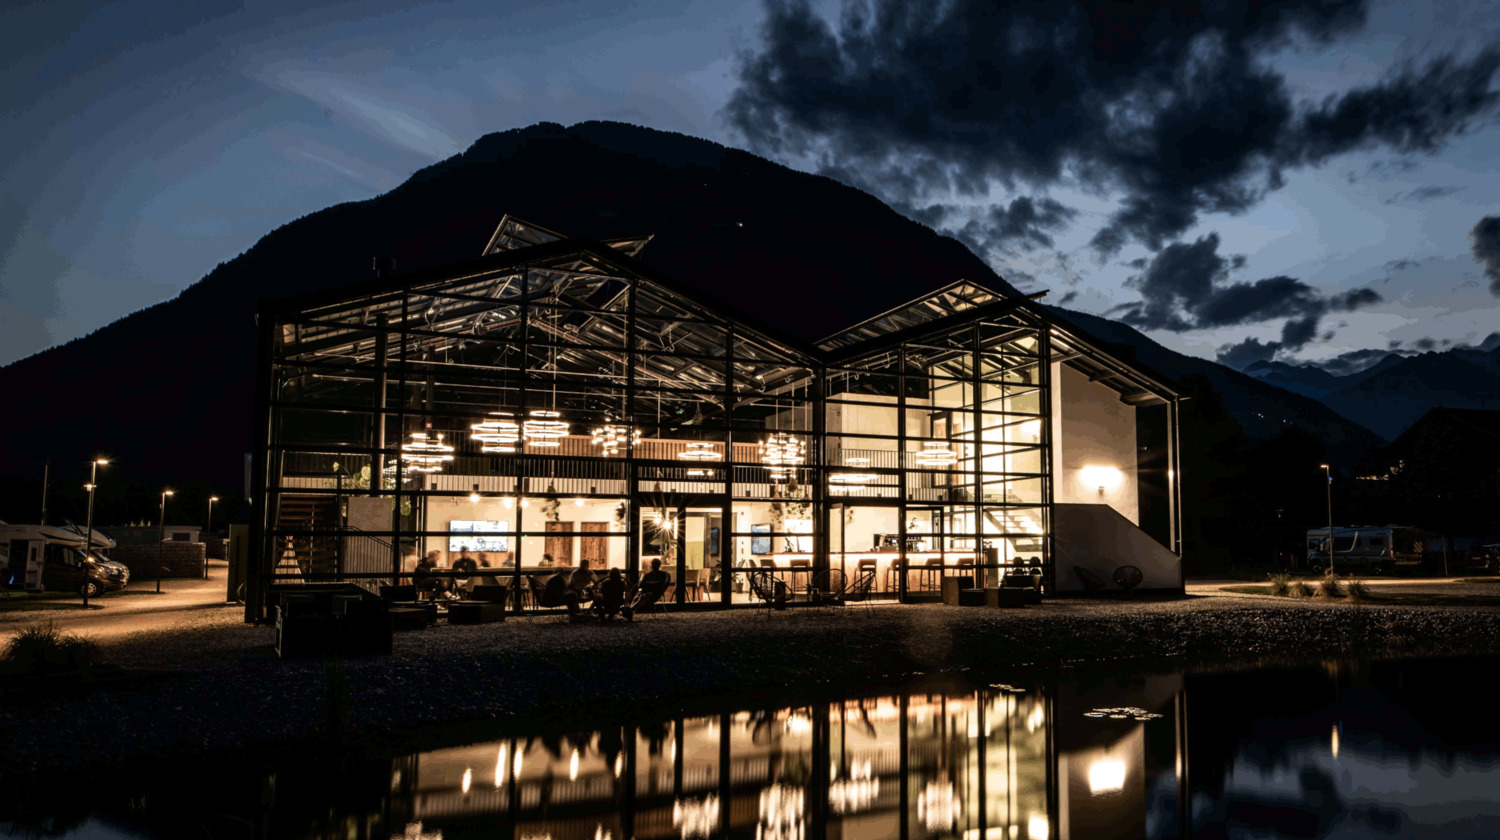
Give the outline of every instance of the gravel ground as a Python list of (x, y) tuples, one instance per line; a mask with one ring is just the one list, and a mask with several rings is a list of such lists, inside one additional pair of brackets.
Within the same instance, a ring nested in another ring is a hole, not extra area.
[(911, 673), (973, 668), (987, 671), (1111, 661), (1149, 669), (1335, 657), (1500, 653), (1500, 609), (1468, 607), (1392, 607), (1248, 596), (1135, 601), (1058, 599), (1021, 610), (990, 610), (932, 605), (776, 613), (740, 611), (654, 615), (631, 624), (574, 624), (557, 617), (510, 619), (500, 624), (433, 628), (396, 635), (394, 656), (328, 662), (276, 660), (271, 628), (245, 626), (236, 607), (186, 612), (166, 631), (136, 634), (104, 645), (105, 660), (135, 678), (82, 693), (37, 691), (35, 697), (0, 709), (0, 785), (11, 774), (43, 774), (83, 763), (124, 765), (160, 756), (210, 756), (230, 751), (267, 751), (315, 739), (346, 747), (420, 740), (459, 743), (568, 716), (570, 709), (605, 710), (623, 717), (722, 701), (753, 702), (757, 696), (828, 691), (833, 684), (888, 682)]

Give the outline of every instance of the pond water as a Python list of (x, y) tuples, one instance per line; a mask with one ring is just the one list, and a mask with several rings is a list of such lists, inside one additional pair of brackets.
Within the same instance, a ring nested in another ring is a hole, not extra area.
[(667, 716), (629, 726), (539, 732), (375, 759), (293, 756), (269, 770), (232, 764), (186, 774), (153, 767), (132, 780), (80, 780), (82, 794), (28, 800), (23, 813), (0, 813), (0, 835), (93, 838), (312, 838), (582, 840), (725, 837), (768, 840), (1165, 838), (1500, 837), (1500, 735), (1494, 698), (1483, 688), (1500, 659), (1328, 664), (1303, 668), (1126, 677), (1092, 673), (930, 680), (818, 703), (724, 708), (716, 713)]

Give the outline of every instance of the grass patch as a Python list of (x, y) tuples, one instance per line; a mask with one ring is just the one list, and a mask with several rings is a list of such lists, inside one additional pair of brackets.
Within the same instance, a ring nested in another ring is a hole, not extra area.
[(1341, 580), (1336, 573), (1330, 571), (1323, 576), (1319, 581), (1318, 587), (1319, 593), (1328, 598), (1339, 598), (1344, 597), (1345, 592)]
[(1308, 585), (1306, 581), (1300, 579), (1293, 582), (1290, 588), (1292, 597), (1301, 598), (1308, 598), (1314, 596), (1314, 591), (1312, 587)]
[(29, 625), (10, 638), (0, 655), (13, 673), (36, 674), (87, 669), (97, 664), (99, 657), (99, 646), (91, 640), (72, 634), (60, 633), (51, 622)]
[(1274, 573), (1269, 576), (1270, 584), (1269, 588), (1270, 594), (1283, 597), (1290, 594), (1290, 590), (1291, 576), (1286, 573)]
[(1370, 587), (1362, 580), (1358, 578), (1350, 578), (1346, 584), (1349, 597), (1353, 600), (1360, 601), (1365, 601), (1369, 600), (1371, 593)]

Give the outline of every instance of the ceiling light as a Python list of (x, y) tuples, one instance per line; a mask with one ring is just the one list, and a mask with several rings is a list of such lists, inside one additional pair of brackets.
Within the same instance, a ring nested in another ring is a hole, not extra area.
[(915, 454), (915, 461), (919, 466), (928, 467), (948, 467), (954, 465), (957, 459), (956, 453), (944, 443), (939, 441), (927, 441), (922, 444), (922, 450)]
[(785, 432), (774, 432), (759, 443), (762, 464), (766, 465), (773, 479), (780, 480), (790, 477), (795, 472), (796, 468), (805, 462), (806, 448), (805, 440)]
[(443, 434), (426, 431), (411, 433), (411, 442), (401, 445), (401, 457), (408, 471), (422, 473), (435, 473), (441, 471), (445, 463), (453, 460), (454, 446), (443, 444)]
[(694, 442), (687, 444), (686, 448), (676, 454), (677, 459), (700, 461), (722, 461), (723, 455), (715, 449), (713, 444), (706, 442)]
[(559, 439), (568, 434), (569, 424), (558, 419), (561, 415), (556, 411), (541, 409), (529, 412), (530, 418), (523, 423), (523, 436), (530, 446), (544, 448), (554, 448), (560, 446)]
[(617, 455), (620, 449), (628, 444), (632, 446), (639, 443), (642, 435), (641, 430), (620, 424), (607, 423), (591, 429), (593, 445), (601, 446), (604, 456)]
[(512, 453), (516, 451), (515, 444), (520, 440), (520, 426), (512, 419), (514, 415), (507, 412), (491, 412), (487, 415), (488, 419), (471, 425), (471, 439), (481, 442), (481, 451), (485, 453)]

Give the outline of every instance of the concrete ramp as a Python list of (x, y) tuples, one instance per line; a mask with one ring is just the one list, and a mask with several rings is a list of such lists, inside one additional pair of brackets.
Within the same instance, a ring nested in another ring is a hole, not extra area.
[(1122, 565), (1133, 565), (1143, 573), (1143, 580), (1136, 588), (1140, 590), (1182, 590), (1181, 559), (1107, 504), (1054, 504), (1053, 519), (1055, 584), (1057, 591), (1081, 591), (1087, 588), (1080, 579), (1074, 567), (1082, 567), (1106, 584), (1106, 589), (1118, 591), (1120, 587), (1113, 580), (1115, 570)]

